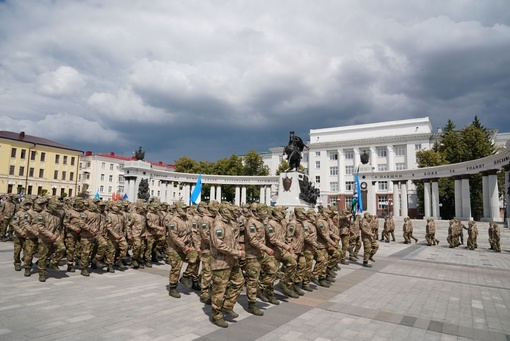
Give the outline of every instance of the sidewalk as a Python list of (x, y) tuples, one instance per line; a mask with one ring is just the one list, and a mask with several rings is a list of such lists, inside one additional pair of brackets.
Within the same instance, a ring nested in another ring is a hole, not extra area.
[(502, 229), (502, 254), (488, 250), (487, 223), (479, 223), (478, 249), (473, 251), (461, 247), (450, 250), (446, 241), (446, 222), (437, 222), (439, 246), (426, 247), (424, 239), (425, 221), (414, 220), (414, 236), (420, 240), (415, 244), (403, 244), (401, 222), (397, 221), (397, 242), (382, 243), (371, 269), (363, 268), (361, 262), (343, 266), (331, 288), (320, 288), (297, 299), (289, 299), (276, 295), (283, 300), (279, 306), (258, 303), (266, 311), (262, 318), (246, 313), (247, 303), (243, 292), (235, 309), (241, 316), (234, 321), (229, 320), (229, 328), (221, 329), (209, 323), (210, 307), (200, 303), (197, 293), (179, 286), (179, 290), (184, 293), (181, 299), (169, 298), (167, 290), (169, 266), (161, 263), (151, 269), (118, 271), (114, 274), (94, 271), (88, 279), (78, 273), (50, 272), (46, 283), (40, 283), (35, 273), (29, 278), (23, 277), (23, 271), (15, 273), (12, 261), (12, 242), (0, 243), (0, 340), (256, 340), (505, 340), (510, 341), (510, 231), (506, 228)]

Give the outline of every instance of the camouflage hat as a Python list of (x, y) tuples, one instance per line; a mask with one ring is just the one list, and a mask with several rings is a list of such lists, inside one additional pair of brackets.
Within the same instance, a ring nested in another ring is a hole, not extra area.
[(101, 200), (97, 205), (101, 207), (102, 206), (107, 206), (107, 202), (103, 200)]
[(33, 203), (33, 201), (29, 199), (24, 199), (22, 203), (22, 205), (32, 205)]
[(304, 213), (304, 208), (302, 207), (298, 207), (294, 208), (294, 213), (298, 214), (299, 213)]
[(35, 203), (35, 204), (40, 205), (44, 205), (48, 203), (48, 199), (44, 198), (40, 198), (36, 200)]

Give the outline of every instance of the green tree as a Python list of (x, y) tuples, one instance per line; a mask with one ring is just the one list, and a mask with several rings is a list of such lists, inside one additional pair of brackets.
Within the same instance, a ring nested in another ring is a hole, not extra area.
[(200, 171), (200, 167), (198, 163), (194, 160), (188, 157), (182, 157), (175, 161), (175, 172), (188, 173), (199, 173)]
[[(286, 159), (282, 159), (282, 160), (278, 167), (276, 171), (276, 175), (280, 175), (281, 173), (286, 172), (289, 168), (290, 167), (288, 162)], [(299, 169), (299, 171), (304, 172), (305, 172), (305, 168), (300, 164)]]

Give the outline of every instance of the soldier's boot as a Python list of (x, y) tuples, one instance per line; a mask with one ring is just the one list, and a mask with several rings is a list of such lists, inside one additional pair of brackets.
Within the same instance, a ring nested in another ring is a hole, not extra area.
[(292, 290), (298, 294), (300, 296), (302, 296), (306, 293), (300, 288), (298, 283), (294, 283), (292, 287)]
[(124, 265), (122, 260), (118, 260), (116, 263), (116, 264), (120, 271), (121, 270), (125, 270), (126, 268), (126, 266)]
[(320, 279), (319, 282), (319, 286), (329, 288), (330, 286), (330, 285), (327, 281), (326, 279)]
[(196, 291), (201, 291), (201, 286), (198, 280), (193, 280), (192, 283), (192, 289)]
[(24, 276), (26, 277), (30, 277), (31, 275), (31, 269), (29, 268), (25, 268)]
[(132, 266), (134, 269), (138, 269), (139, 268), (139, 264), (134, 258), (132, 261)]
[(328, 268), (326, 271), (326, 273), (330, 276), (334, 278), (334, 276), (335, 278), (337, 274), (333, 268)]
[(329, 276), (326, 276), (325, 280), (332, 283), (337, 281), (336, 280), (336, 279), (331, 276), (327, 275)]
[(44, 273), (39, 273), (39, 281), (42, 282), (46, 282), (46, 274)]
[(285, 284), (286, 283), (279, 282), (279, 284), (277, 285), (286, 296), (293, 298), (297, 298), (300, 296), (296, 293)]
[(176, 298), (180, 298), (181, 296), (179, 292), (177, 290), (176, 286), (171, 286), (169, 292), (169, 296)]
[(58, 266), (58, 265), (53, 264), (49, 266), (49, 268), (56, 272), (60, 272), (61, 271), (59, 267)]
[(75, 272), (75, 269), (73, 265), (72, 264), (68, 264), (67, 268), (67, 272)]
[(370, 261), (375, 262), (375, 261), (373, 257), (373, 256), (372, 254), (369, 258)]
[(310, 285), (303, 285), (302, 288), (304, 290), (310, 292), (314, 291), (313, 290)]
[(15, 267), (15, 271), (21, 271), (21, 265), (19, 264), (15, 264), (14, 269)]
[(108, 264), (107, 267), (107, 271), (110, 273), (115, 273), (115, 271), (113, 265), (114, 264)]
[(239, 314), (237, 313), (232, 309), (223, 309), (223, 313), (231, 317), (231, 318), (235, 318), (239, 317)]
[(258, 316), (263, 316), (264, 314), (264, 312), (257, 307), (255, 302), (249, 302), (249, 305), (247, 311), (252, 314)]
[(418, 240), (418, 239), (413, 237), (413, 238), (415, 241), (416, 244)]
[(349, 259), (352, 261), (356, 261), (358, 258), (353, 255), (350, 255)]
[(145, 267), (145, 265), (143, 261), (139, 261), (139, 267), (140, 269), (144, 269)]
[(152, 265), (151, 260), (147, 260), (149, 261), (145, 261), (145, 266), (149, 268), (152, 268)]
[(200, 302), (205, 304), (206, 305), (211, 305), (211, 298), (207, 297), (200, 297)]
[(280, 303), (276, 298), (274, 294), (274, 292), (267, 291), (267, 296), (268, 302), (274, 305), (279, 305)]
[(222, 318), (221, 318), (217, 320), (212, 320), (212, 322), (213, 324), (219, 326), (217, 327), (226, 328), (228, 327), (228, 323)]
[(187, 289), (191, 289), (192, 285), (192, 282), (190, 277), (188, 277), (182, 276), (180, 280), (180, 284), (181, 282), (185, 287)]
[(261, 289), (257, 289), (257, 295), (256, 295), (260, 300), (264, 302), (268, 302), (269, 301), (267, 295), (266, 297), (266, 293)]
[(366, 261), (363, 262), (363, 267), (371, 268), (373, 266), (370, 264)]
[(87, 268), (85, 268), (81, 270), (81, 275), (86, 277), (90, 276), (89, 272)]
[(104, 264), (99, 260), (97, 258), (93, 258), (92, 262), (92, 266), (90, 266), (94, 269), (98, 268), (101, 269), (106, 265)]
[[(343, 259), (339, 262), (344, 265), (349, 265), (349, 262), (347, 260)], [(337, 264), (337, 270), (340, 270), (340, 268)]]

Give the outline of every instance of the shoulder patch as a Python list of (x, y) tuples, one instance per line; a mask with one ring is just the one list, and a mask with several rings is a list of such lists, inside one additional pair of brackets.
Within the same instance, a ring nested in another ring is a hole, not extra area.
[(203, 230), (205, 230), (207, 226), (207, 224), (206, 223), (202, 223), (201, 226)]
[(217, 236), (218, 237), (222, 237), (223, 235), (223, 230), (221, 229), (217, 229), (215, 232)]
[(170, 224), (170, 230), (172, 230), (172, 232), (175, 228), (175, 224), (171, 223), (173, 224)]
[(193, 221), (192, 223), (192, 227), (195, 228), (197, 227), (197, 222)]
[(292, 232), (294, 231), (294, 226), (292, 225), (289, 226), (289, 231)]
[(252, 225), (249, 227), (250, 231), (251, 232), (255, 232), (256, 229), (254, 225)]
[(41, 222), (43, 221), (43, 216), (42, 215), (38, 215), (38, 221)]
[(306, 225), (304, 225), (304, 229), (307, 233), (308, 231), (308, 226)]
[(320, 223), (322, 224), (319, 224), (319, 226), (320, 228), (324, 228), (324, 224)]
[(269, 227), (268, 230), (269, 233), (273, 233), (274, 232), (274, 228), (273, 227)]
[(82, 213), (81, 215), (81, 219), (84, 220), (86, 219), (86, 215)]
[(14, 215), (12, 219), (12, 220), (16, 221), (18, 217), (15, 215)]

